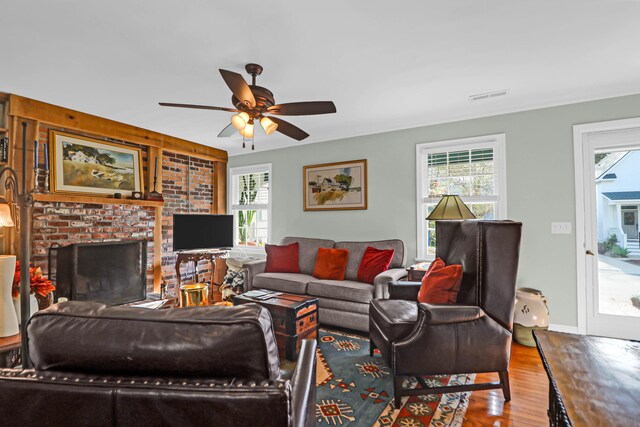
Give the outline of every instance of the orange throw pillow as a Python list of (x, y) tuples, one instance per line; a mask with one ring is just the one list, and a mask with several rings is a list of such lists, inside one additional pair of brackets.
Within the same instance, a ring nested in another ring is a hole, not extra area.
[(348, 253), (348, 249), (339, 249), (319, 248), (318, 251), (313, 277), (325, 280), (344, 280), (347, 266)]
[(460, 264), (446, 266), (440, 258), (437, 258), (430, 266), (423, 278), (421, 287), (418, 296), (418, 301), (422, 303), (441, 304), (455, 304), (460, 288), (463, 272)]

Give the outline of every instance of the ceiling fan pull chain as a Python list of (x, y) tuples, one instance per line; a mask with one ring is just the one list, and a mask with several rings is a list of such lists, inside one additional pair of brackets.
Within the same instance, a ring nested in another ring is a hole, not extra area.
[(251, 147), (252, 151), (255, 149), (254, 144), (254, 139), (252, 139), (252, 149)]
[(245, 148), (245, 137), (243, 134), (243, 142), (242, 147)]

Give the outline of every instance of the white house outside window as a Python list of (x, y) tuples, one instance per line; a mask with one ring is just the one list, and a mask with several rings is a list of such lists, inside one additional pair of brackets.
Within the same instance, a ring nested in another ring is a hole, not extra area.
[(469, 207), (478, 219), (506, 219), (506, 184), (504, 150), (504, 134), (495, 135), (421, 144), (417, 144), (417, 188), (418, 204), (417, 208), (418, 220), (418, 259), (432, 259), (435, 254), (436, 237), (435, 232), (435, 221), (429, 221), (425, 219), (437, 204), (443, 195), (458, 195)]
[(230, 168), (229, 173), (230, 190), (229, 195), (231, 212), (234, 218), (234, 246), (245, 249), (262, 248), (268, 241), (270, 233), (271, 197), (271, 164), (264, 164), (242, 167)]

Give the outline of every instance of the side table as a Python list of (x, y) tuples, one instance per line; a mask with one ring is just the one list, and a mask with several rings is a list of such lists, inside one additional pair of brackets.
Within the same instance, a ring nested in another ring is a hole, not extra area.
[(216, 259), (228, 257), (229, 251), (223, 250), (197, 250), (193, 251), (178, 252), (175, 267), (177, 278), (178, 288), (181, 284), (181, 279), (180, 268), (183, 263), (188, 262), (194, 262), (194, 282), (198, 284), (198, 261), (203, 260), (209, 260), (212, 265), (212, 279), (215, 272), (216, 264)]

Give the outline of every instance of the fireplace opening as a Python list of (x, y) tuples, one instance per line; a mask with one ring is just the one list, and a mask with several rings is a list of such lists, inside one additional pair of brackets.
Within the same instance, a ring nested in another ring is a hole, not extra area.
[(128, 240), (124, 241), (73, 244), (62, 247), (54, 247), (50, 248), (49, 272), (56, 285), (55, 299), (62, 297), (78, 301), (92, 301), (112, 305), (129, 303), (144, 300), (146, 296), (147, 240)]

